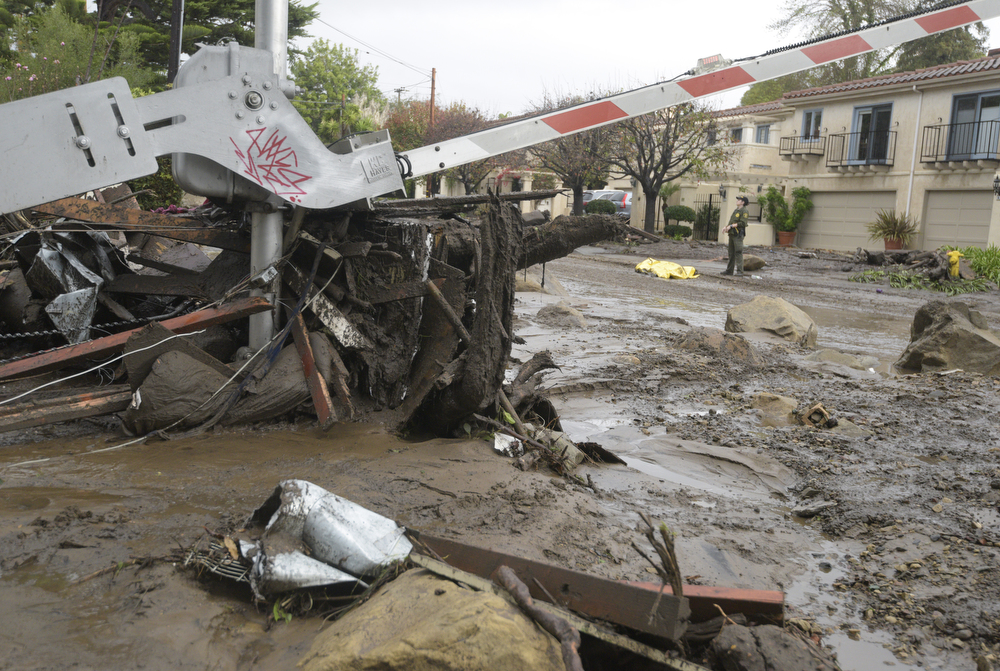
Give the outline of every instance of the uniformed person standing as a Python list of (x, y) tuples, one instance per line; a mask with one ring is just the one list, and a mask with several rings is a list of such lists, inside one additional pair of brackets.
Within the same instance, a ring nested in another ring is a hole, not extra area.
[(727, 269), (721, 274), (743, 276), (743, 246), (749, 218), (747, 207), (749, 200), (746, 196), (739, 196), (736, 200), (742, 204), (731, 215), (728, 225), (724, 228), (724, 232), (728, 234), (728, 260)]

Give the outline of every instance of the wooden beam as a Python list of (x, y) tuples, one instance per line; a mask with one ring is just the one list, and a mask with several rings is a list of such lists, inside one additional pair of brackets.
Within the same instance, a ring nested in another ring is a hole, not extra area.
[(291, 322), (291, 329), (294, 343), (301, 361), (308, 386), (315, 406), (322, 431), (328, 430), (338, 419), (325, 381), (317, 368), (314, 355), (302, 315), (299, 312)]
[[(123, 350), (128, 340), (139, 328), (55, 350), (41, 353), (5, 364), (0, 364), (0, 380), (4, 380), (56, 370), (71, 364), (116, 354)], [(272, 309), (271, 305), (264, 299), (259, 297), (239, 298), (220, 307), (208, 308), (159, 322), (166, 329), (181, 334), (228, 322)]]
[(131, 401), (132, 393), (128, 385), (116, 385), (95, 391), (27, 401), (19, 404), (0, 406), (0, 432), (20, 430), (36, 426), (108, 414), (125, 410)]

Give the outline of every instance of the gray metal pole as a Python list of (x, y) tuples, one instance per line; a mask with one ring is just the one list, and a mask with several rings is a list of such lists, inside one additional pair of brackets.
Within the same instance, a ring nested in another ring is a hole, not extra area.
[[(288, 0), (255, 0), (255, 47), (273, 53), (275, 72), (281, 80), (287, 75)], [(283, 211), (271, 213), (254, 212), (251, 216), (251, 273), (253, 276), (281, 258), (282, 245)], [(252, 291), (252, 295), (264, 296), (275, 308), (271, 311), (250, 316), (249, 346), (255, 350), (264, 347), (274, 336), (279, 315), (277, 304), (279, 297), (280, 279), (276, 279), (269, 288)]]

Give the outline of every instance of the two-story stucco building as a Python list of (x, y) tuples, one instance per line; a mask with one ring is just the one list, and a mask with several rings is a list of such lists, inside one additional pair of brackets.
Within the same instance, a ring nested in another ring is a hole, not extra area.
[[(873, 246), (865, 227), (881, 208), (907, 214), (918, 219), (920, 232), (912, 246), (931, 250), (946, 245), (983, 247), (1000, 243), (1000, 205), (994, 192), (1000, 160), (1000, 53), (999, 49), (986, 58), (787, 93), (780, 101), (718, 112), (719, 129), (738, 144), (736, 166), (718, 179), (728, 193), (722, 219), (733, 209), (736, 190), (752, 197), (768, 184), (781, 185), (787, 193), (799, 185), (811, 189), (815, 207), (799, 229), (798, 246), (844, 250)], [(770, 226), (751, 226), (748, 243), (770, 244)]]

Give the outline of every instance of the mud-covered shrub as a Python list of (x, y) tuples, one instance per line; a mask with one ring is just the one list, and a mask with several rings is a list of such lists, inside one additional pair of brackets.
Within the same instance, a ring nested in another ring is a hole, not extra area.
[(616, 205), (612, 202), (608, 200), (592, 200), (587, 203), (584, 209), (587, 214), (605, 214), (614, 215), (617, 211)]
[(677, 239), (678, 237), (685, 238), (692, 236), (692, 228), (684, 225), (665, 225), (663, 233), (665, 237)]

